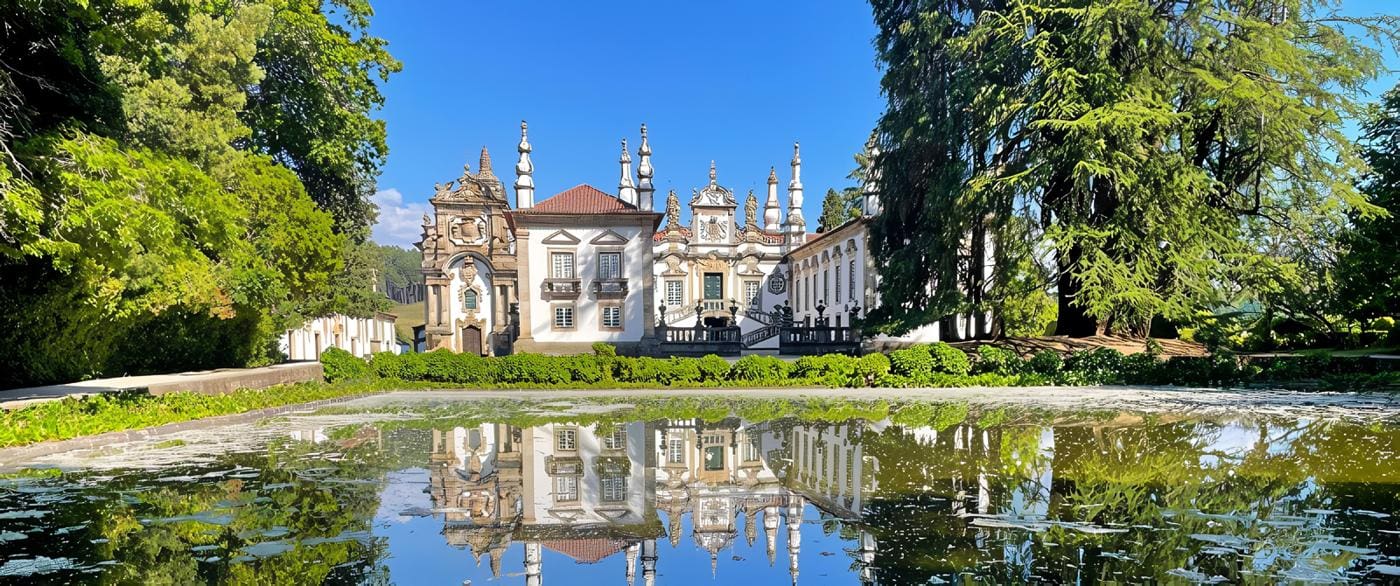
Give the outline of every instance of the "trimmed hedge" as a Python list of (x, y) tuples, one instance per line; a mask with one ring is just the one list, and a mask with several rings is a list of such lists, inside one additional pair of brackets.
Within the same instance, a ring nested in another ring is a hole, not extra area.
[(321, 354), (327, 381), (373, 378), (459, 385), (470, 387), (523, 386), (549, 388), (605, 385), (615, 382), (635, 386), (790, 386), (807, 384), (834, 387), (939, 387), (1126, 384), (1206, 386), (1216, 387), (1245, 385), (1302, 386), (1327, 390), (1385, 390), (1400, 386), (1400, 371), (1381, 372), (1379, 361), (1314, 355), (1246, 361), (1224, 354), (1207, 357), (1180, 357), (1164, 360), (1154, 351), (1126, 356), (1108, 347), (1063, 355), (1047, 349), (1025, 360), (1010, 350), (984, 346), (977, 350), (975, 364), (964, 352), (939, 342), (859, 357), (837, 354), (802, 357), (791, 363), (772, 356), (750, 355), (731, 363), (713, 354), (700, 358), (618, 357), (610, 344), (595, 345), (593, 354), (562, 356), (526, 354), (486, 358), (443, 350), (416, 354), (375, 354), (368, 362), (335, 348)]

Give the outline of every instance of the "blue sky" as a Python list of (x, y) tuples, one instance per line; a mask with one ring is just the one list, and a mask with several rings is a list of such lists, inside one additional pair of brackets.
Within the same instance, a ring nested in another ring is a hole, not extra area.
[[(376, 242), (408, 246), (415, 241), (434, 184), (458, 177), (464, 162), (476, 167), (481, 146), (489, 147), (498, 177), (511, 185), (521, 119), (529, 120), (538, 200), (583, 182), (615, 194), (619, 177), (620, 140), (626, 137), (634, 154), (639, 124), (647, 123), (654, 153), (658, 210), (667, 188), (685, 194), (705, 183), (710, 160), (716, 160), (720, 182), (741, 197), (753, 188), (763, 200), (769, 166), (778, 167), (781, 188), (787, 185), (793, 140), (802, 141), (805, 213), (813, 229), (826, 188), (851, 185), (845, 178), (884, 105), (871, 40), (875, 32), (868, 3), (858, 1), (564, 2), (377, 1), (372, 33), (388, 40), (390, 50), (405, 66), (383, 87), (390, 154), (379, 181), (380, 222), (373, 231)], [(1348, 0), (1341, 10), (1355, 16), (1397, 11), (1391, 0)], [(1395, 82), (1393, 74), (1372, 86), (1381, 91)]]

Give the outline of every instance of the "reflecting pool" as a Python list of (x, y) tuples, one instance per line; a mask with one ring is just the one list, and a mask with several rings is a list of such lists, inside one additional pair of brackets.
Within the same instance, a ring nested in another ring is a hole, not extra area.
[(35, 583), (766, 584), (916, 584), (958, 582), (1382, 582), (1400, 580), (1400, 426), (1392, 416), (1345, 418), (1059, 410), (928, 402), (695, 398), (628, 400), (416, 402), (410, 398), (395, 404), (353, 403), (246, 424), (222, 426), (39, 459), (0, 476), (0, 582)]

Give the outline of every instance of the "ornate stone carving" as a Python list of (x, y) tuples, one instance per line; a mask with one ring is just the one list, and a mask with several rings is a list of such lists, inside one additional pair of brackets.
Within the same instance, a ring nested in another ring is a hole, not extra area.
[(757, 217), (757, 213), (758, 203), (753, 190), (749, 190), (745, 205), (745, 230), (758, 230)]
[(721, 241), (725, 239), (727, 235), (726, 225), (714, 217), (710, 217), (707, 222), (703, 225), (703, 235), (706, 240), (715, 241)]
[(776, 272), (769, 278), (768, 288), (771, 293), (776, 294), (781, 294), (785, 293), (787, 286), (787, 281), (781, 272)]
[(674, 230), (680, 228), (680, 216), (681, 210), (678, 198), (674, 190), (670, 190), (668, 194), (666, 204), (666, 213), (668, 224), (666, 230)]
[(485, 242), (487, 236), (485, 219), (481, 217), (473, 218), (454, 218), (449, 225), (449, 239), (457, 245), (466, 246), (477, 245)]

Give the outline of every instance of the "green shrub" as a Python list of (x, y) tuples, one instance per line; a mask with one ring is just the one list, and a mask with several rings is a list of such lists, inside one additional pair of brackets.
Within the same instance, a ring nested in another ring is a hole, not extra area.
[(966, 353), (943, 342), (939, 342), (928, 346), (928, 350), (932, 361), (932, 371), (961, 376), (969, 374), (971, 370), (971, 363)]
[(881, 378), (889, 374), (891, 369), (891, 360), (883, 354), (875, 353), (865, 355), (856, 360), (854, 367), (854, 375), (866, 386), (871, 385)]
[(787, 362), (774, 356), (756, 355), (749, 355), (741, 358), (730, 368), (729, 377), (733, 380), (755, 382), (777, 382), (786, 378), (789, 370)]
[(793, 366), (792, 373), (795, 377), (821, 379), (833, 374), (848, 376), (854, 371), (854, 364), (856, 359), (850, 356), (838, 354), (829, 354), (825, 355), (804, 356), (798, 359)]
[(594, 355), (599, 356), (613, 357), (617, 355), (616, 348), (614, 345), (604, 342), (596, 342), (591, 345)]
[[(698, 360), (698, 368), (702, 378), (705, 381), (719, 381), (724, 379), (728, 374), (730, 370), (730, 364), (722, 357), (712, 354), (708, 354)], [(694, 359), (688, 359), (687, 360), (694, 361)]]
[(1025, 362), (1018, 353), (1012, 350), (989, 345), (982, 345), (977, 348), (978, 358), (975, 371), (981, 373), (993, 373), (1005, 375), (1019, 374), (1027, 368)]
[(1042, 350), (1027, 361), (1026, 365), (1028, 370), (1033, 373), (1048, 377), (1052, 377), (1058, 374), (1063, 366), (1063, 361), (1059, 354), (1052, 350)]
[(344, 350), (332, 347), (326, 350), (321, 354), (320, 361), (323, 366), (323, 373), (327, 382), (355, 379), (368, 377), (371, 373), (369, 365), (365, 360), (355, 356)]
[(611, 355), (603, 354), (581, 355), (569, 357), (559, 357), (567, 360), (567, 366), (572, 382), (595, 383), (610, 377), (611, 365)]
[(930, 351), (930, 347), (926, 345), (920, 345), (894, 351), (889, 354), (892, 374), (912, 379), (916, 381), (923, 381), (929, 379), (933, 372), (934, 361)]
[(568, 367), (564, 362), (553, 357), (536, 354), (522, 353), (496, 359), (499, 366), (497, 376), (498, 382), (507, 383), (559, 384), (570, 382), (570, 372)]
[[(713, 381), (722, 380), (722, 374), (717, 378), (709, 378), (712, 376), (705, 368), (708, 356), (697, 361), (693, 358), (672, 357), (661, 371), (658, 382), (665, 384), (670, 384), (678, 382), (685, 383), (694, 383), (702, 380)], [(717, 356), (713, 356), (725, 365), (724, 372), (728, 372), (728, 363)]]
[(404, 362), (403, 355), (395, 354), (391, 352), (380, 352), (372, 355), (369, 363), (370, 369), (374, 376), (379, 378), (407, 380), (403, 374), (404, 370)]
[(1086, 351), (1073, 352), (1063, 361), (1062, 376), (1065, 380), (1065, 384), (1105, 384), (1116, 382), (1120, 377), (1124, 356), (1121, 352), (1111, 348), (1101, 347)]

